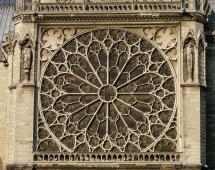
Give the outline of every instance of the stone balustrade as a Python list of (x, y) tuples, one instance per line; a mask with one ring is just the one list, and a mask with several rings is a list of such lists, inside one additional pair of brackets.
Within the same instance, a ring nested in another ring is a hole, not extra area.
[(72, 13), (87, 13), (85, 12), (94, 13), (104, 13), (102, 12), (111, 13), (122, 13), (120, 12), (127, 13), (139, 12), (152, 11), (171, 11), (180, 10), (181, 8), (181, 2), (179, 1), (173, 0), (175, 1), (166, 1), (161, 3), (161, 1), (151, 1), (151, 3), (147, 2), (138, 2), (132, 3), (134, 2), (108, 3), (57, 3), (59, 4), (53, 3), (43, 3), (37, 4), (37, 6), (36, 11), (44, 13), (42, 12), (48, 13), (46, 12), (57, 13), (67, 13), (65, 12)]
[(170, 12), (181, 11), (182, 7), (182, 3), (181, 0), (148, 0), (136, 1), (132, 0), (119, 2), (119, 1), (114, 2), (104, 1), (92, 1), (88, 2), (72, 1), (64, 1), (60, 0), (55, 2), (51, 1), (52, 3), (48, 1), (43, 1), (41, 2), (29, 0), (27, 1), (19, 0), (23, 2), (17, 4), (17, 13), (27, 12), (48, 13), (103, 13), (125, 13), (146, 12)]
[(47, 13), (105, 13), (125, 13), (148, 12), (179, 12), (185, 9), (191, 11), (204, 11), (203, 7), (204, 7), (207, 0), (119, 0), (63, 0), (17, 0), (17, 4), (16, 8), (18, 13), (28, 12)]
[(173, 163), (181, 163), (183, 158), (181, 153), (131, 153), (133, 154), (120, 153), (98, 154), (100, 153), (94, 154), (90, 154), (66, 153), (58, 153), (60, 154), (54, 153), (34, 153), (34, 162), (71, 162), (69, 163), (79, 162), (124, 162), (149, 163), (149, 162), (154, 163), (166, 163), (164, 162)]

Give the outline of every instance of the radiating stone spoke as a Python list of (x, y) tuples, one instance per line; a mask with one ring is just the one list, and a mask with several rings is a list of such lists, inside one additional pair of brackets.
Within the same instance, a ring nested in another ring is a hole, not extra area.
[[(124, 120), (120, 112), (118, 109), (115, 103), (113, 103), (114, 107), (122, 121), (122, 120), (125, 126), (128, 128), (128, 126), (127, 123)], [(125, 132), (125, 135), (126, 135), (126, 132)], [(127, 130), (126, 131), (127, 131)], [(128, 133), (128, 132), (127, 133)]]
[(128, 93), (124, 92), (126, 93), (122, 92), (117, 93), (120, 95), (132, 95), (130, 94), (135, 95), (142, 95), (153, 94), (153, 92), (149, 93), (151, 92), (144, 92), (146, 93), (142, 92), (138, 93), (136, 92)]
[(80, 111), (81, 110), (82, 110), (88, 106), (96, 102), (97, 101), (99, 101), (99, 99), (97, 99), (84, 106), (73, 112), (69, 114), (64, 114), (67, 115), (72, 115)]
[(115, 100), (118, 100), (124, 104), (132, 108), (138, 112), (142, 114), (149, 115), (148, 113), (142, 113), (144, 112), (131, 105), (118, 98)]
[[(102, 44), (98, 42), (97, 43), (96, 45), (94, 40), (94, 42), (92, 43), (91, 43), (87, 51), (88, 51), (88, 55), (89, 53), (89, 51), (96, 55), (95, 57), (97, 57), (98, 62), (99, 66), (105, 66), (104, 65), (104, 64), (102, 65), (101, 60), (104, 61), (108, 62), (108, 57), (106, 56), (106, 59), (100, 58), (102, 57), (102, 53), (101, 55), (100, 52)], [(101, 78), (98, 73), (97, 70), (99, 68), (94, 68), (92, 61), (90, 61), (89, 64), (91, 68), (95, 74), (101, 85), (105, 84), (102, 82)], [(107, 69), (106, 72), (108, 72)], [(104, 54), (106, 55), (108, 54)], [(107, 65), (106, 66), (107, 68)]]
[(120, 71), (115, 79), (113, 83), (114, 86), (118, 80), (120, 76), (123, 72), (125, 68), (126, 67), (129, 60), (130, 59), (128, 59), (121, 70)]
[(103, 84), (99, 76), (98, 75), (98, 74), (95, 70), (90, 61), (89, 64), (93, 71), (96, 76), (97, 79), (102, 86)]
[(89, 122), (85, 129), (87, 132), (87, 130), (91, 124), (93, 120), (96, 116), (99, 110), (100, 110), (103, 103), (101, 101), (101, 103), (94, 113), (92, 118)]
[(71, 72), (69, 73), (75, 76), (84, 82), (96, 88), (96, 89), (100, 89), (98, 87), (86, 80), (75, 74)]
[(74, 95), (97, 95), (97, 93), (67, 93), (65, 94)]
[(145, 74), (147, 73), (145, 72), (141, 74), (136, 76), (136, 77), (130, 80), (125, 83), (124, 83), (118, 87), (116, 88), (119, 89), (131, 82), (132, 82), (138, 79)]

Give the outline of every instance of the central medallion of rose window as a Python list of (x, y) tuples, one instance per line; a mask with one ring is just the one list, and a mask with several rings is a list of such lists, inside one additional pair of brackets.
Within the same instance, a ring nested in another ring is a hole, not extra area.
[(99, 97), (102, 101), (106, 102), (109, 102), (113, 101), (116, 97), (117, 96), (117, 92), (115, 87), (111, 85), (104, 85), (104, 87), (103, 85), (99, 91)]
[(38, 131), (38, 151), (46, 152), (50, 151), (83, 153), (98, 152), (100, 153), (113, 152), (175, 152), (177, 140), (177, 123), (175, 107), (175, 89), (174, 76), (168, 60), (163, 57), (158, 48), (145, 38), (133, 33), (127, 31), (115, 29), (102, 29), (83, 33), (74, 37), (59, 48), (48, 63), (42, 76), (40, 99), (41, 106), (40, 111), (41, 122)]

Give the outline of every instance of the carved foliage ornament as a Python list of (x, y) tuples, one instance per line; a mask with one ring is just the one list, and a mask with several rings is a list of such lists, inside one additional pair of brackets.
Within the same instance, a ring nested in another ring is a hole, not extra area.
[(132, 152), (177, 152), (177, 136), (176, 101), (176, 96), (174, 75), (170, 63), (150, 41), (134, 33), (122, 30), (114, 29), (101, 29), (80, 34), (63, 44), (55, 53), (46, 66), (41, 79), (40, 102), (40, 119), (38, 131), (38, 142), (37, 151), (42, 152), (66, 152), (87, 153), (100, 152), (98, 153), (119, 152), (129, 153)]

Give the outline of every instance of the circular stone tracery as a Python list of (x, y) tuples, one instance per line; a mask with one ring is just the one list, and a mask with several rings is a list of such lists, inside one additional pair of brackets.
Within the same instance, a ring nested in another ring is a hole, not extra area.
[(175, 152), (177, 139), (177, 121), (175, 111), (175, 91), (174, 76), (167, 61), (162, 55), (157, 48), (146, 39), (135, 34), (127, 31), (115, 29), (102, 29), (84, 33), (73, 38), (56, 51), (56, 53), (47, 65), (42, 77), (40, 98), (41, 102), (41, 115), (44, 125), (38, 129), (38, 151), (63, 151), (84, 153), (91, 152)]

